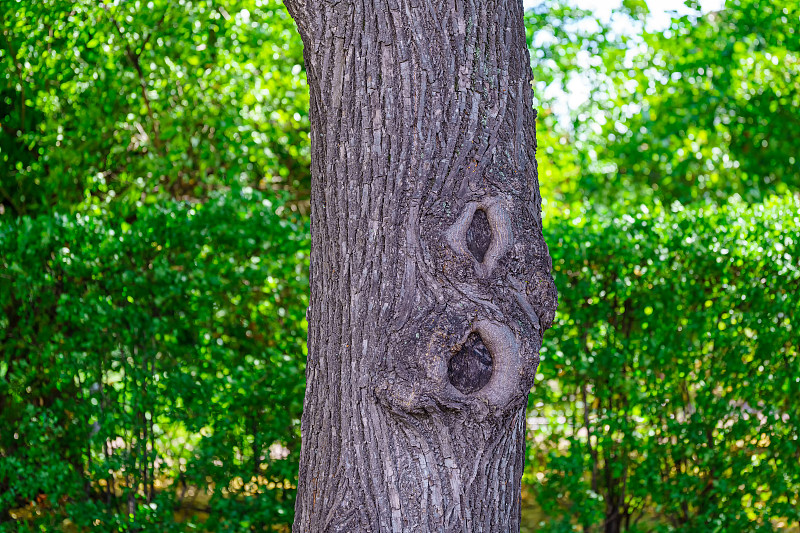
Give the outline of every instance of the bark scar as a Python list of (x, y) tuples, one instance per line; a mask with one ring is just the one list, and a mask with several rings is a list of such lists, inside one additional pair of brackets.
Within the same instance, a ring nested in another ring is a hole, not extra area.
[(510, 276), (509, 281), (513, 288), (513, 292), (518, 304), (523, 310), (535, 329), (539, 332), (541, 329), (540, 318), (527, 298), (524, 284), (512, 276)]
[(509, 327), (493, 320), (484, 319), (476, 322), (469, 332), (463, 344), (466, 344), (470, 335), (478, 334), (491, 355), (492, 371), (488, 382), (474, 394), (475, 397), (485, 399), (490, 406), (496, 408), (504, 408), (518, 396), (521, 377), (524, 372), (524, 362), (520, 352), (520, 347), (515, 335)]
[[(469, 257), (473, 263), (476, 275), (479, 279), (485, 279), (489, 277), (503, 256), (514, 243), (514, 237), (510, 217), (502, 199), (498, 197), (490, 197), (477, 202), (471, 202), (466, 205), (461, 215), (451, 227), (445, 232), (445, 237), (449, 245), (456, 253)], [(488, 220), (491, 236), (491, 241), (481, 260), (470, 249), (469, 239), (467, 237), (478, 210), (482, 210)]]

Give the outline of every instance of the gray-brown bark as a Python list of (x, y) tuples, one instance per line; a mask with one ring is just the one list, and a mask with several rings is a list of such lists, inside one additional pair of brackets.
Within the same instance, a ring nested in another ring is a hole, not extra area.
[(535, 154), (535, 119), (521, 0), (337, 0), (285, 0), (303, 36), (311, 96), (312, 188), (311, 295), (306, 399), (302, 423), (303, 442), (294, 531), (299, 532), (339, 532), (518, 531), (526, 403), (535, 375), (542, 335), (554, 318), (556, 302), (549, 255), (542, 236)]

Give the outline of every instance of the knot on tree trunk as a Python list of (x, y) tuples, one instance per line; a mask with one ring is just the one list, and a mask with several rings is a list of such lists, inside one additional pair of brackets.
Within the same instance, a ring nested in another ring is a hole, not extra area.
[(481, 279), (489, 278), (501, 259), (514, 244), (514, 236), (505, 200), (500, 197), (489, 197), (477, 202), (471, 202), (467, 204), (458, 219), (446, 232), (445, 237), (452, 250), (458, 254), (469, 257), (473, 263), (476, 276)]
[(483, 388), (490, 380), (493, 370), (493, 358), (480, 335), (476, 333), (471, 333), (466, 341), (450, 359), (448, 366), (448, 379), (453, 386), (464, 394), (471, 394)]

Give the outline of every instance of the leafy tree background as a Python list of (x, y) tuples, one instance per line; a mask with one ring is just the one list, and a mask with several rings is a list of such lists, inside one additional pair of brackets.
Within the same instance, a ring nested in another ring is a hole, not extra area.
[[(308, 246), (308, 101), (300, 40), (281, 3), (272, 0), (130, 1), (0, 0), (0, 531), (287, 531), (292, 519), (304, 380)], [(524, 517), (530, 531), (767, 531), (800, 529), (800, 362), (798, 357), (800, 193), (800, 8), (790, 0), (728, 0), (720, 11), (675, 16), (666, 30), (655, 31), (643, 0), (626, 0), (609, 21), (558, 0), (545, 0), (526, 14), (538, 101), (539, 164), (546, 226), (560, 298), (558, 321), (546, 340), (536, 388), (531, 392)], [(575, 108), (564, 107), (571, 79), (587, 84), (589, 97)]]

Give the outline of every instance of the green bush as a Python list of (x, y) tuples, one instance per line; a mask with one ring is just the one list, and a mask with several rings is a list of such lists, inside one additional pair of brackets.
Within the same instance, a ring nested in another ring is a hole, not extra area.
[[(539, 118), (537, 130), (544, 201), (572, 203), (587, 198), (609, 205), (621, 199), (643, 202), (655, 197), (668, 204), (676, 200), (686, 204), (709, 199), (721, 202), (735, 194), (756, 203), (773, 194), (786, 194), (800, 189), (800, 159), (796, 151), (800, 133), (800, 33), (796, 30), (800, 17), (798, 0), (729, 0), (712, 12), (700, 13), (701, 2), (687, 0), (665, 29), (658, 17), (647, 17), (648, 1), (624, 0), (609, 21), (590, 10), (578, 9), (570, 0), (538, 0), (526, 16)], [(663, 4), (648, 3), (659, 11)]]
[[(307, 228), (261, 196), (248, 191), (217, 196), (202, 204), (173, 202), (140, 208), (127, 221), (111, 211), (12, 219), (0, 225), (0, 459), (0, 527), (14, 515), (26, 516), (23, 507), (33, 511), (33, 524), (53, 529), (66, 518), (81, 528), (171, 530), (176, 509), (209, 513), (208, 528), (239, 530), (291, 523), (299, 452), (299, 423), (304, 385), (307, 289)], [(189, 526), (196, 521), (187, 515), (182, 520)]]
[(800, 316), (800, 200), (788, 196), (750, 206), (734, 201), (720, 207), (619, 207), (616, 213), (588, 208), (579, 214), (548, 222), (547, 232), (560, 299), (558, 322), (548, 334), (542, 353), (541, 380), (532, 395), (532, 430), (530, 478), (552, 531), (661, 531), (702, 532), (769, 531), (800, 522), (800, 383), (797, 322)]
[(175, 198), (205, 198), (212, 192), (239, 185), (264, 190), (285, 189), (300, 203), (307, 201), (310, 176), (308, 138), (308, 89), (303, 71), (302, 42), (281, 0), (158, 0), (113, 2), (90, 0), (19, 0), (2, 4), (0, 20), (0, 216), (38, 215), (54, 210), (73, 211), (81, 205), (116, 203), (120, 212), (140, 200), (150, 203)]

